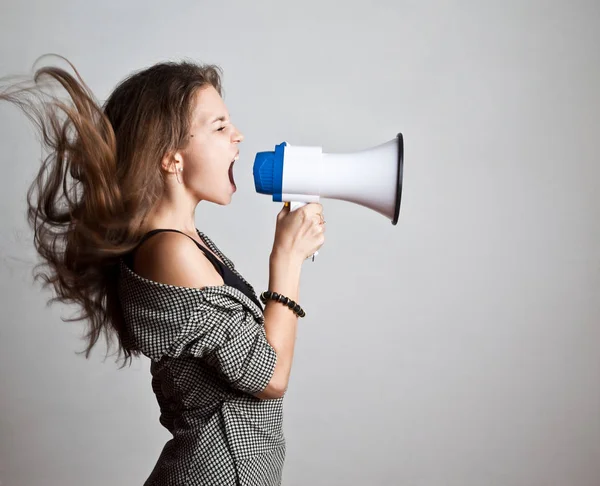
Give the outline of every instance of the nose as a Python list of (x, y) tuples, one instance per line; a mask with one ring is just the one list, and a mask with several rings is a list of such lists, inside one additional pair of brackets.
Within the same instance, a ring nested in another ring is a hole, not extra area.
[(244, 135), (235, 127), (234, 131), (233, 132), (233, 142), (235, 143), (239, 143), (243, 141), (244, 139)]

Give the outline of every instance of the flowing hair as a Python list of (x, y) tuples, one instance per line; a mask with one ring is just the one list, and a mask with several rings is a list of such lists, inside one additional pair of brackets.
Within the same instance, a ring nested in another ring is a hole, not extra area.
[[(116, 336), (118, 357), (124, 357), (123, 366), (140, 353), (131, 347), (123, 318), (117, 291), (120, 258), (134, 248), (146, 230), (145, 221), (164, 193), (165, 181), (160, 164), (165, 155), (185, 147), (188, 140), (194, 101), (200, 88), (212, 86), (221, 94), (221, 70), (217, 66), (200, 64), (189, 61), (159, 63), (131, 74), (119, 83), (103, 105), (98, 102), (71, 62), (61, 56), (56, 56), (67, 62), (74, 74), (58, 67), (46, 66), (35, 70), (32, 78), (12, 83), (0, 90), (0, 99), (17, 105), (37, 128), (47, 153), (27, 193), (27, 219), (33, 230), (35, 248), (43, 260), (34, 269), (44, 268), (33, 276), (44, 281), (43, 287), (52, 286), (56, 295), (47, 304), (57, 301), (75, 305), (82, 311), (76, 316), (62, 321), (83, 321), (87, 323), (85, 356), (88, 357), (101, 335), (105, 337), (109, 350)], [(68, 96), (66, 100), (48, 92), (53, 88), (64, 90)]]

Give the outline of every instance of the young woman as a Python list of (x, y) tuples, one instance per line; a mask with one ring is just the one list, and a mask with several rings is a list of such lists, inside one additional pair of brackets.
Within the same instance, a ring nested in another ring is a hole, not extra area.
[[(298, 303), (302, 262), (324, 244), (324, 226), (321, 204), (309, 204), (291, 213), (287, 205), (279, 212), (269, 264), (269, 289), (261, 294), (262, 305), (252, 287), (236, 270), (232, 262), (195, 224), (195, 210), (200, 201), (227, 206), (236, 190), (233, 173), (243, 136), (231, 121), (221, 95), (220, 71), (216, 66), (182, 62), (164, 62), (129, 75), (116, 88), (101, 107), (72, 65), (73, 73), (57, 67), (39, 68), (31, 81), (11, 85), (0, 93), (0, 99), (17, 104), (38, 126), (49, 153), (27, 195), (29, 221), (34, 231), (34, 244), (48, 270), (39, 274), (56, 292), (55, 300), (78, 304), (82, 311), (78, 319), (88, 323), (86, 356), (101, 336), (116, 337), (118, 350), (125, 363), (142, 354), (151, 359), (152, 386), (160, 408), (160, 423), (172, 433), (145, 485), (280, 485), (286, 445), (282, 429), (282, 401), (290, 376), (298, 318), (306, 315)], [(45, 84), (59, 82), (69, 95), (69, 102), (46, 94)]]

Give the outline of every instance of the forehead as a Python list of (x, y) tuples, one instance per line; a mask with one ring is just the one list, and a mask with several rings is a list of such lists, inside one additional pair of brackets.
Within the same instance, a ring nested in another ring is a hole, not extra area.
[(213, 86), (206, 86), (198, 90), (194, 100), (195, 105), (193, 110), (192, 119), (193, 124), (202, 125), (210, 124), (216, 119), (220, 117), (228, 118), (228, 113), (225, 104), (223, 100), (217, 91)]

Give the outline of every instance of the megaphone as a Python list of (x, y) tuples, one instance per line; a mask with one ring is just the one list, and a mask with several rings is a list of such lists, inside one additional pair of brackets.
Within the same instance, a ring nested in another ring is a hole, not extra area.
[(375, 147), (351, 153), (323, 153), (322, 148), (314, 146), (294, 146), (284, 142), (276, 146), (274, 151), (260, 152), (256, 154), (253, 169), (255, 188), (258, 193), (271, 195), (275, 202), (290, 202), (292, 210), (307, 203), (319, 201), (321, 197), (351, 202), (372, 209), (390, 220), (394, 226), (398, 223), (402, 191), (404, 143), (401, 132), (396, 138)]

